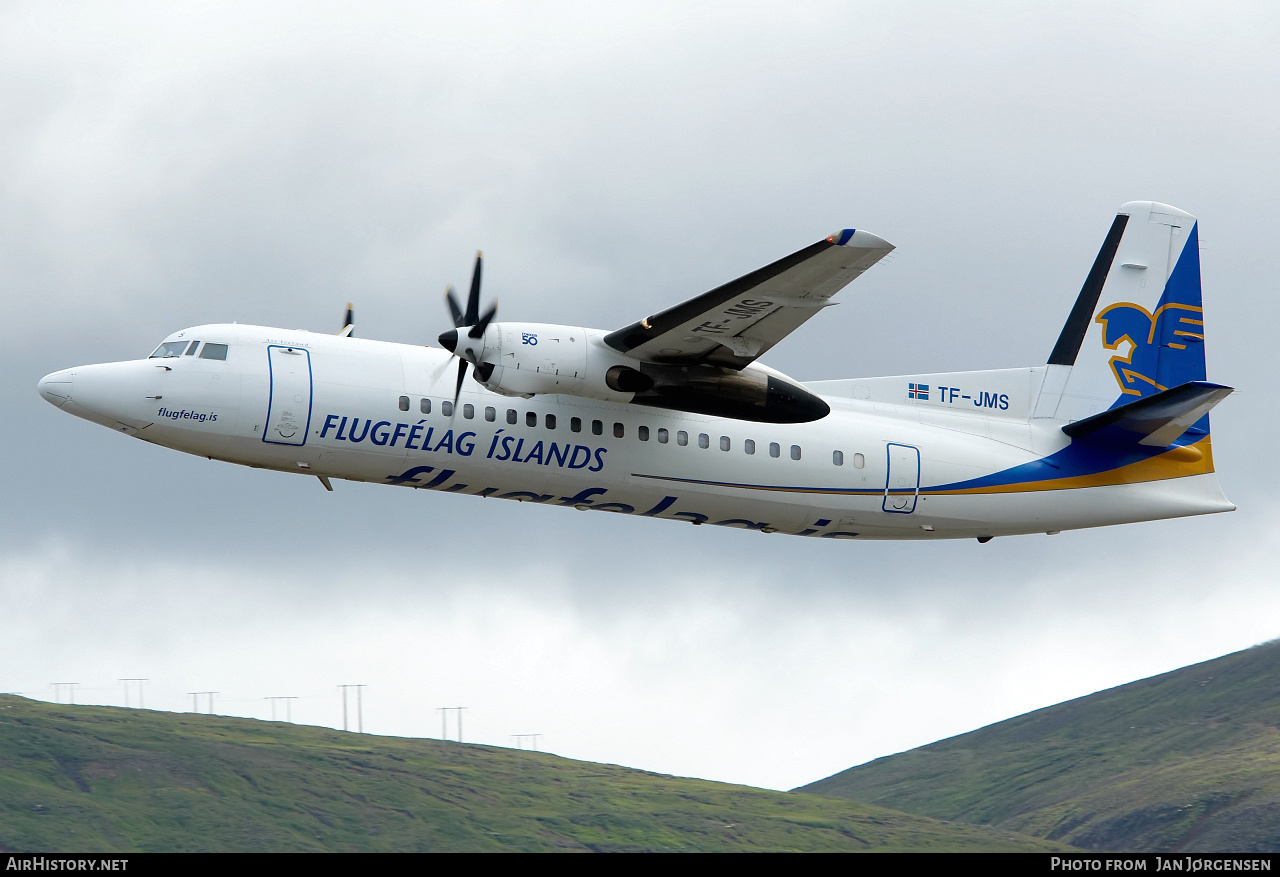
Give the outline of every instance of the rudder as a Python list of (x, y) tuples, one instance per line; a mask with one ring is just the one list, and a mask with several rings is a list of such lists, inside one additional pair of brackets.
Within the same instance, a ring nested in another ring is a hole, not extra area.
[[(1079, 420), (1193, 381), (1205, 381), (1204, 332), (1197, 223), (1193, 215), (1158, 202), (1131, 202), (1121, 206), (1050, 357), (1045, 381), (1035, 407), (1035, 416), (1071, 421)], [(1208, 430), (1207, 418), (1195, 427)]]

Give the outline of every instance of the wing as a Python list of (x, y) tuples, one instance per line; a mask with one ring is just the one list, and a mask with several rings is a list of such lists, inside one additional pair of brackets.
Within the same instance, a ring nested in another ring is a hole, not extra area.
[(604, 340), (613, 348), (644, 361), (680, 364), (708, 363), (740, 369), (751, 363), (823, 308), (829, 306), (833, 295), (894, 249), (893, 245), (866, 231), (846, 229), (778, 261), (688, 301), (607, 335)]

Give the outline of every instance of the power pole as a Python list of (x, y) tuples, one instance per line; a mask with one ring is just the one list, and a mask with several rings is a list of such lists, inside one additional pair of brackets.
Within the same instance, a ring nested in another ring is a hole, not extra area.
[(362, 689), (367, 686), (364, 684), (345, 684), (337, 686), (343, 691), (343, 731), (349, 730), (348, 723), (347, 694), (347, 689), (354, 687), (357, 691), (358, 733), (363, 733), (362, 710)]
[(519, 749), (523, 749), (523, 745), (522, 741), (527, 738), (533, 741), (531, 749), (536, 752), (539, 751), (537, 740), (543, 734), (537, 733), (539, 734), (515, 734), (511, 735), (517, 740), (517, 745)]
[(213, 696), (220, 692), (212, 691), (188, 692), (193, 698), (193, 707), (192, 712), (198, 713), (198, 697), (205, 694), (208, 698), (208, 714), (213, 716), (214, 712)]
[(134, 682), (138, 684), (139, 698), (139, 708), (144, 708), (143, 697), (143, 683), (150, 680), (144, 678), (123, 678), (118, 680), (124, 684), (125, 708), (129, 708), (129, 683)]
[(62, 682), (58, 683), (50, 683), (55, 692), (55, 703), (61, 703), (61, 687), (66, 685), (69, 689), (69, 703), (74, 705), (74, 692), (75, 688), (80, 683), (70, 682)]
[(462, 713), (467, 707), (443, 707), (438, 709), (442, 714), (442, 731), (441, 740), (448, 740), (447, 725), (447, 715), (450, 710), (456, 712), (457, 736), (457, 742), (463, 743), (462, 726)]
[[(537, 752), (538, 748), (537, 740), (542, 734), (512, 734), (517, 743), (518, 755), (518, 766), (520, 771), (523, 772), (523, 750), (524, 752), (523, 740), (527, 738), (532, 738), (532, 751)], [(535, 775), (538, 771), (538, 764), (535, 759), (534, 765)]]
[(276, 701), (284, 700), (286, 704), (286, 721), (291, 723), (291, 701), (298, 698), (295, 696), (269, 696), (264, 698), (271, 702), (272, 712), (272, 721), (276, 721)]

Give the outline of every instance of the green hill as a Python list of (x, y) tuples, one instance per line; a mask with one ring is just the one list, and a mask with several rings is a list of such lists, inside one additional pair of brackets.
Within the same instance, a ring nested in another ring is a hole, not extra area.
[(997, 830), (945, 824), (926, 818), (821, 796), (778, 792), (661, 775), (517, 750), (416, 739), (387, 738), (256, 720), (99, 707), (57, 705), (0, 695), (0, 850), (54, 852), (221, 851), (846, 850), (1057, 850), (1065, 847)]
[(934, 817), (1013, 830), (1086, 848), (1134, 851), (1280, 851), (1280, 649), (1278, 641), (1040, 710), (910, 751), (855, 767), (797, 790), (841, 797)]

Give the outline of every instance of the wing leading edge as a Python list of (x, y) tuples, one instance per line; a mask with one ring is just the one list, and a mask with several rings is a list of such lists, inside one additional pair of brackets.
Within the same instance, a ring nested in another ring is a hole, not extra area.
[(894, 249), (890, 243), (864, 230), (845, 229), (771, 264), (685, 302), (607, 335), (604, 340), (613, 348), (643, 361), (686, 365), (703, 363), (741, 369), (751, 363), (831, 302), (836, 293)]

